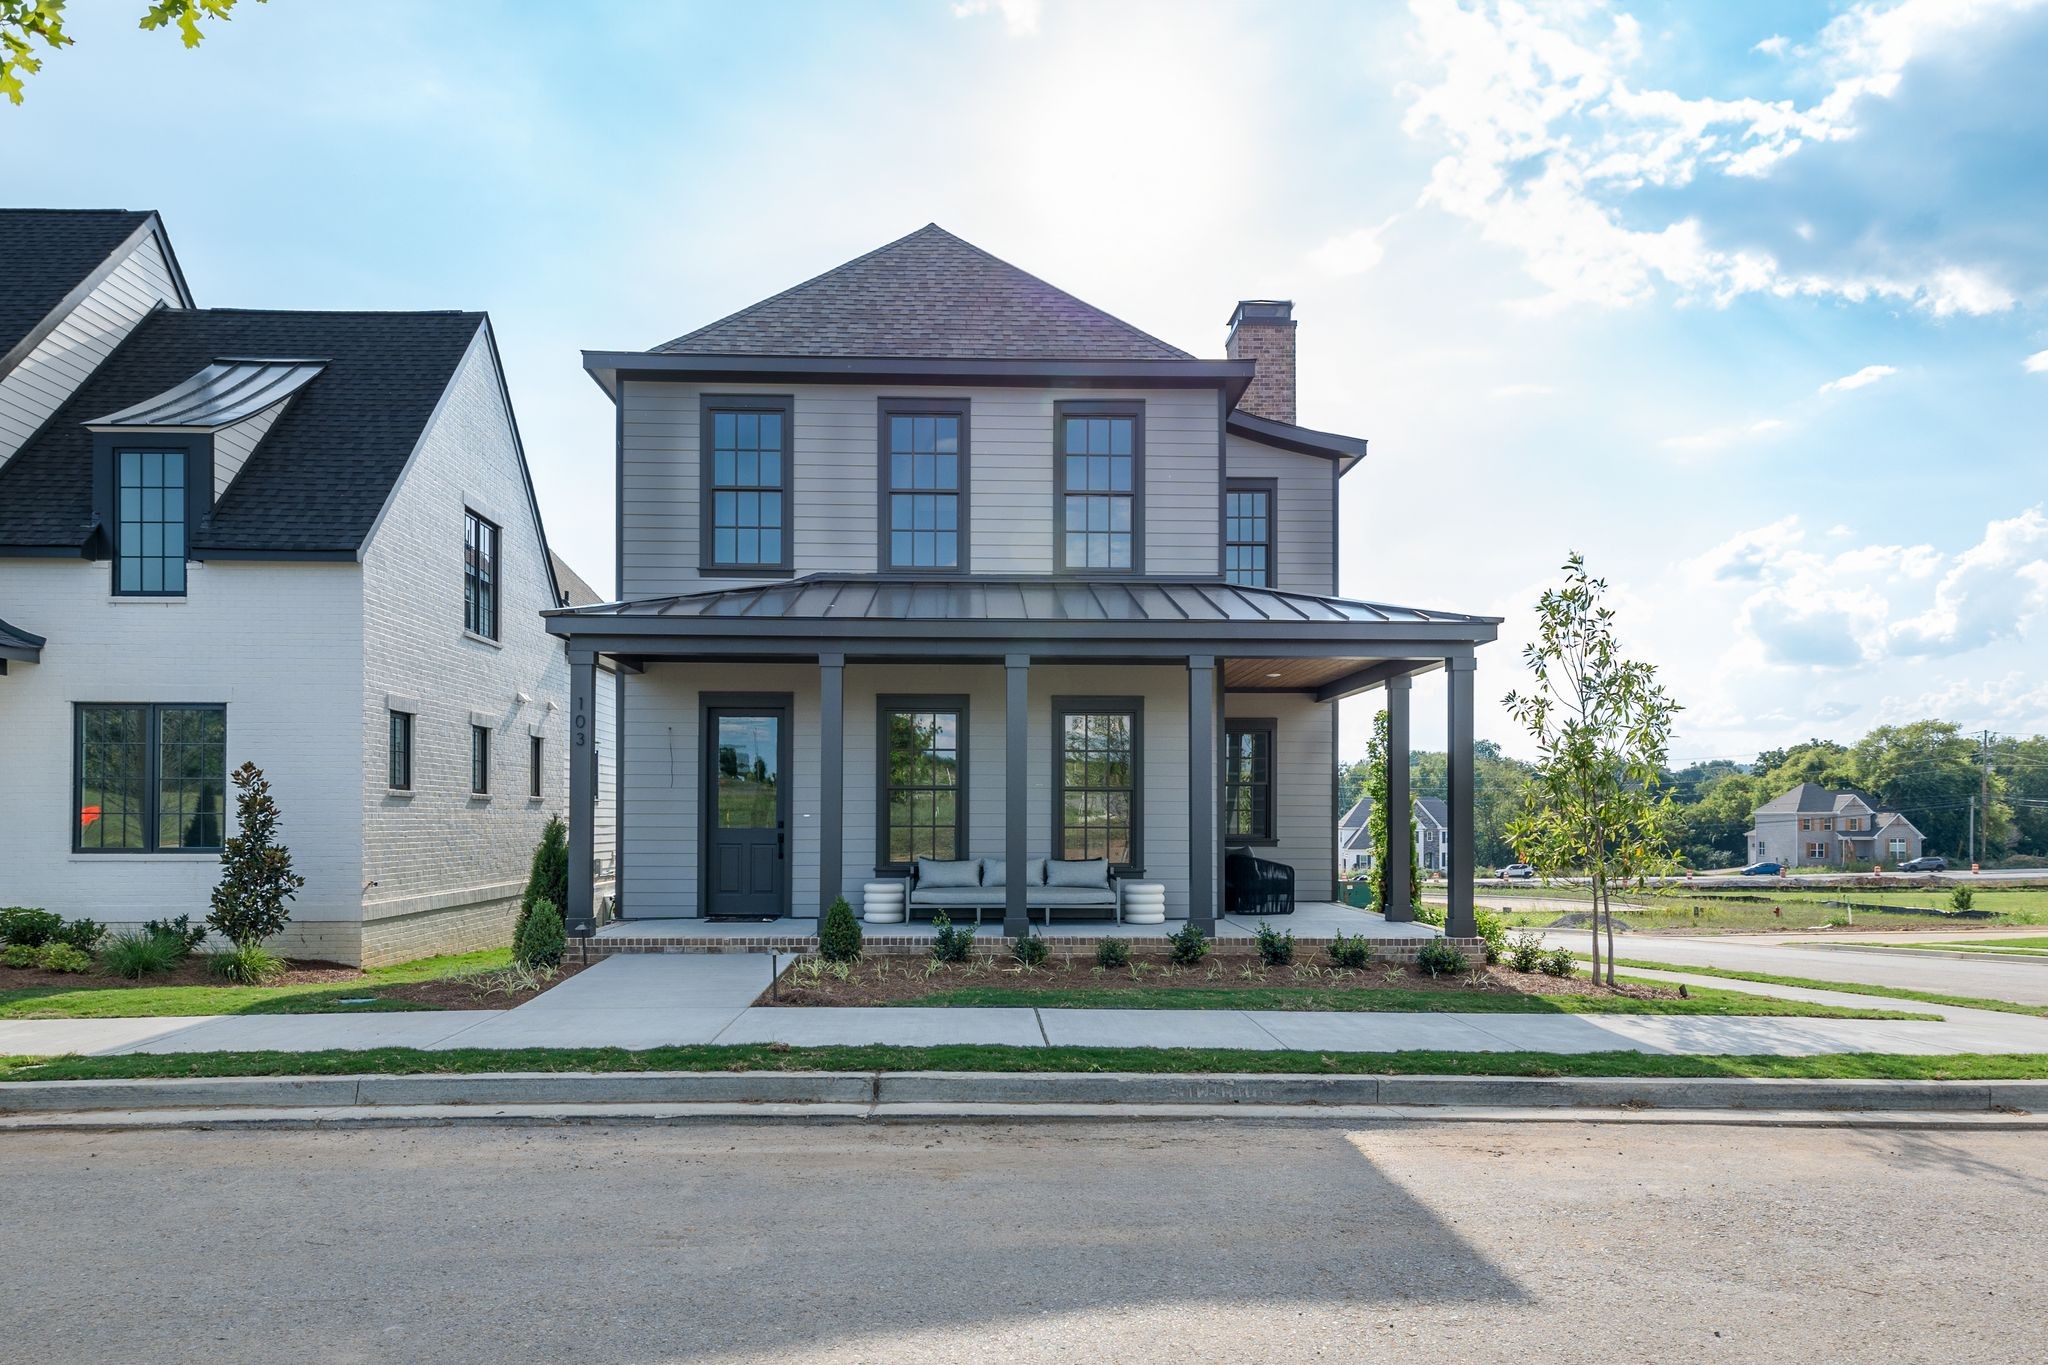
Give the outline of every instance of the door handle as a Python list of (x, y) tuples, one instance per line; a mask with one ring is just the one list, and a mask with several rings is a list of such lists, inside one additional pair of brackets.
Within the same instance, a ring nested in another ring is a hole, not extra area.
[(786, 834), (778, 831), (777, 846), (778, 859), (781, 860), (785, 857)]

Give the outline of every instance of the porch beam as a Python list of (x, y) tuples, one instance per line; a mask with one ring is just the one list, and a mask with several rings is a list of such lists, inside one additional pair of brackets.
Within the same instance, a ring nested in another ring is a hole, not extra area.
[(1405, 678), (1439, 665), (1437, 661), (1425, 660), (1399, 659), (1375, 663), (1321, 685), (1314, 689), (1314, 699), (1320, 703), (1337, 701), (1372, 689), (1397, 678)]
[(565, 931), (571, 937), (588, 937), (596, 932), (594, 896), (594, 824), (598, 783), (598, 754), (595, 719), (596, 654), (590, 650), (571, 649), (568, 653), (570, 677), (569, 718), (570, 740), (570, 781), (568, 905), (563, 908)]
[(820, 685), (820, 863), (818, 912), (821, 930), (824, 914), (843, 892), (844, 766), (844, 655), (835, 653), (819, 655)]
[(1006, 936), (1020, 937), (1030, 931), (1024, 874), (1027, 858), (1029, 734), (1029, 654), (1005, 656), (1005, 765), (1004, 770), (1005, 876), (1004, 930)]
[(1220, 673), (1214, 656), (1190, 656), (1187, 661), (1189, 679), (1188, 710), (1190, 919), (1204, 935), (1214, 937), (1218, 912), (1220, 884), (1219, 829), (1220, 795), (1217, 769), (1220, 746), (1217, 685)]
[(1448, 903), (1445, 932), (1448, 936), (1469, 938), (1476, 935), (1474, 904), (1474, 662), (1468, 659), (1452, 661), (1447, 672), (1447, 794), (1448, 854), (1446, 868)]
[(1385, 680), (1389, 735), (1387, 755), (1388, 808), (1386, 815), (1388, 838), (1386, 881), (1388, 902), (1379, 908), (1389, 923), (1413, 922), (1413, 807), (1411, 787), (1410, 746), (1412, 679), (1403, 675)]

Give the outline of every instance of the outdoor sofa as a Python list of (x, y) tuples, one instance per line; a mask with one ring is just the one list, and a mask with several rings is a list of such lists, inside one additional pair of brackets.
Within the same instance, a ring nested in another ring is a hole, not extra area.
[[(994, 910), (1000, 918), (1006, 907), (1006, 872), (1004, 859), (987, 857), (953, 861), (918, 859), (906, 880), (906, 917), (914, 917), (917, 911), (973, 911), (978, 925), (984, 911)], [(1036, 857), (1025, 860), (1026, 911), (1043, 911), (1045, 925), (1050, 928), (1053, 910), (1093, 910), (1121, 920), (1119, 881), (1105, 860), (1064, 860)]]
[(1295, 873), (1291, 866), (1255, 856), (1245, 848), (1229, 850), (1225, 859), (1225, 910), (1228, 915), (1292, 914), (1295, 908)]

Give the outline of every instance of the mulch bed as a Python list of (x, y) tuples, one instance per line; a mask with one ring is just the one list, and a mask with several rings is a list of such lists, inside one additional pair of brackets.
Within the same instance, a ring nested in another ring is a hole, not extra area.
[[(379, 984), (359, 969), (330, 962), (290, 961), (286, 972), (269, 986), (332, 986), (341, 991), (360, 982), (363, 996), (444, 1009), (511, 1009), (584, 969), (582, 964), (566, 960), (539, 989), (478, 995), (475, 976), (497, 976), (496, 971), (411, 983)], [(233, 990), (232, 984), (212, 976), (203, 958), (195, 955), (171, 970), (132, 980), (92, 972), (79, 974), (0, 967), (0, 991), (33, 988), (84, 990), (150, 989), (169, 986), (210, 986)]]
[(793, 971), (778, 983), (773, 1000), (765, 993), (755, 1004), (790, 1006), (864, 1006), (906, 1003), (961, 989), (986, 988), (1017, 990), (1298, 990), (1304, 992), (1395, 990), (1453, 995), (1498, 994), (1603, 998), (1679, 999), (1676, 987), (1626, 985), (1609, 990), (1584, 977), (1557, 978), (1495, 966), (1457, 977), (1432, 977), (1418, 970), (1389, 964), (1351, 971), (1309, 962), (1266, 968), (1253, 959), (1209, 960), (1194, 968), (1173, 967), (1164, 956), (1135, 955), (1144, 970), (1097, 969), (1091, 956), (1057, 957), (1030, 971), (1002, 959), (983, 959), (971, 964), (939, 964), (928, 973), (926, 960), (878, 958), (855, 964), (844, 982), (829, 974), (800, 985)]

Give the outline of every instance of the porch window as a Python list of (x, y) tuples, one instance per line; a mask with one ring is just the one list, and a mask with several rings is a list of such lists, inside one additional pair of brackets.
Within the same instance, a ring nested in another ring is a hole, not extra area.
[(1226, 722), (1226, 744), (1223, 771), (1226, 840), (1237, 843), (1266, 843), (1274, 840), (1274, 819), (1273, 814), (1275, 721), (1271, 719), (1232, 719)]
[(117, 520), (115, 536), (115, 595), (182, 596), (186, 590), (187, 455), (182, 451), (121, 450), (115, 456), (117, 475)]
[(498, 639), (498, 599), (500, 528), (473, 511), (465, 511), (464, 582), (464, 627), (469, 633), (491, 640)]
[(906, 869), (919, 857), (950, 861), (967, 856), (965, 763), (968, 704), (965, 696), (940, 697), (883, 697), (878, 704), (878, 771), (881, 777), (881, 822), (877, 862), (883, 868)]
[(703, 491), (701, 566), (705, 571), (785, 573), (791, 569), (791, 541), (788, 529), (787, 503), (793, 399), (706, 399), (701, 430)]
[(1054, 814), (1056, 856), (1063, 859), (1106, 858), (1113, 867), (1129, 868), (1141, 862), (1142, 706), (1138, 699), (1055, 699), (1056, 783)]
[(224, 843), (225, 707), (129, 704), (76, 707), (74, 807), (77, 813), (73, 848), (79, 852), (221, 851)]
[(1224, 532), (1224, 576), (1227, 582), (1241, 586), (1270, 587), (1273, 556), (1273, 533), (1272, 514), (1276, 484), (1271, 480), (1232, 480), (1226, 485)]
[(1142, 494), (1143, 406), (1089, 401), (1056, 403), (1056, 541), (1059, 567), (1062, 571), (1127, 573), (1142, 570), (1141, 498)]
[(966, 567), (967, 533), (965, 518), (969, 450), (967, 410), (964, 405), (884, 400), (881, 406), (883, 504), (882, 555), (885, 568), (893, 570), (960, 570)]

